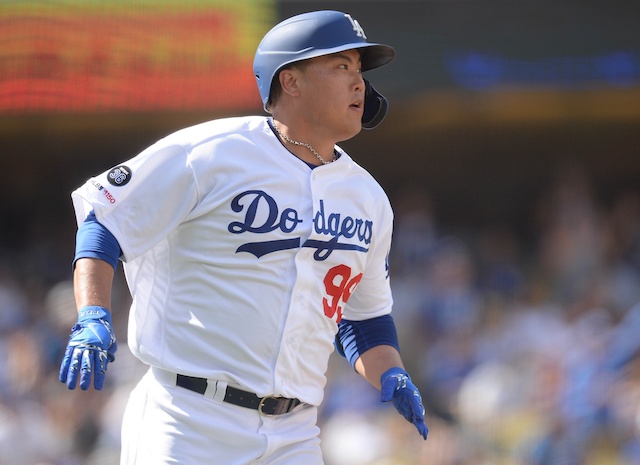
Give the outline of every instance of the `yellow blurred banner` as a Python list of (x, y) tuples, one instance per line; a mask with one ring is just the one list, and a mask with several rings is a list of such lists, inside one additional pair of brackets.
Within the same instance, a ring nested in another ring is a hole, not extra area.
[(274, 2), (262, 0), (222, 1), (183, 1), (177, 0), (117, 1), (5, 1), (0, 3), (0, 113), (94, 112), (176, 110), (240, 109), (261, 107), (252, 69), (253, 54), (260, 39), (272, 24), (275, 16)]

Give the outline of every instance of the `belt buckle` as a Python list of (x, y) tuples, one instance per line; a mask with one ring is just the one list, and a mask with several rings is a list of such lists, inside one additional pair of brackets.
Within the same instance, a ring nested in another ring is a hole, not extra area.
[(274, 413), (269, 413), (264, 411), (265, 402), (270, 399), (278, 400), (280, 397), (269, 395), (271, 396), (266, 396), (261, 398), (258, 406), (258, 410), (261, 415), (268, 416), (274, 416), (278, 414), (278, 412), (274, 410)]

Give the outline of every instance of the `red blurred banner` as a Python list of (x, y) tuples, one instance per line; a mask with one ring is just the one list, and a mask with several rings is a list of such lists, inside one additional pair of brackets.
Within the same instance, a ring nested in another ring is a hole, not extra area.
[(33, 8), (27, 11), (0, 12), (0, 112), (12, 113), (89, 112), (224, 109), (240, 109), (261, 107), (252, 70), (253, 53), (266, 28), (255, 18), (248, 17), (244, 8), (214, 8), (185, 11), (178, 9), (155, 11), (149, 8), (122, 7), (101, 9), (76, 7), (67, 9), (41, 12)]

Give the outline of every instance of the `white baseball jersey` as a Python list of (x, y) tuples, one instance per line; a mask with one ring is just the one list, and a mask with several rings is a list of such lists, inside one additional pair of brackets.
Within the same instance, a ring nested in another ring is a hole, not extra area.
[(392, 235), (392, 210), (386, 195), (375, 179), (337, 146), (340, 156), (336, 162), (313, 169), (289, 152), (271, 130), (267, 118), (258, 116), (216, 120), (187, 128), (166, 137), (133, 158), (88, 181), (72, 194), (79, 225), (93, 209), (98, 220), (117, 238), (123, 252), (124, 269), (133, 300), (129, 318), (129, 343), (134, 354), (147, 364), (186, 375), (231, 382), (259, 395), (282, 395), (318, 406), (322, 400), (326, 371), (340, 317), (360, 320), (389, 314), (392, 305), (387, 260)]

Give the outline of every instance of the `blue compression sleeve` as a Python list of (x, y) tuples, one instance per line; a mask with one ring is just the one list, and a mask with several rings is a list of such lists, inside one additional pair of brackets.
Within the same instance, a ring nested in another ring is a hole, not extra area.
[(388, 345), (393, 347), (400, 351), (395, 323), (391, 315), (386, 315), (362, 321), (341, 320), (338, 327), (338, 333), (336, 337), (336, 347), (339, 354), (347, 358), (352, 367), (361, 354), (373, 347), (380, 345)]
[(78, 230), (76, 238), (76, 246), (75, 255), (73, 263), (74, 268), (77, 260), (81, 258), (95, 258), (100, 259), (110, 264), (115, 270), (117, 266), (118, 260), (122, 253), (121, 249), (118, 242), (108, 229), (98, 222), (92, 210)]

